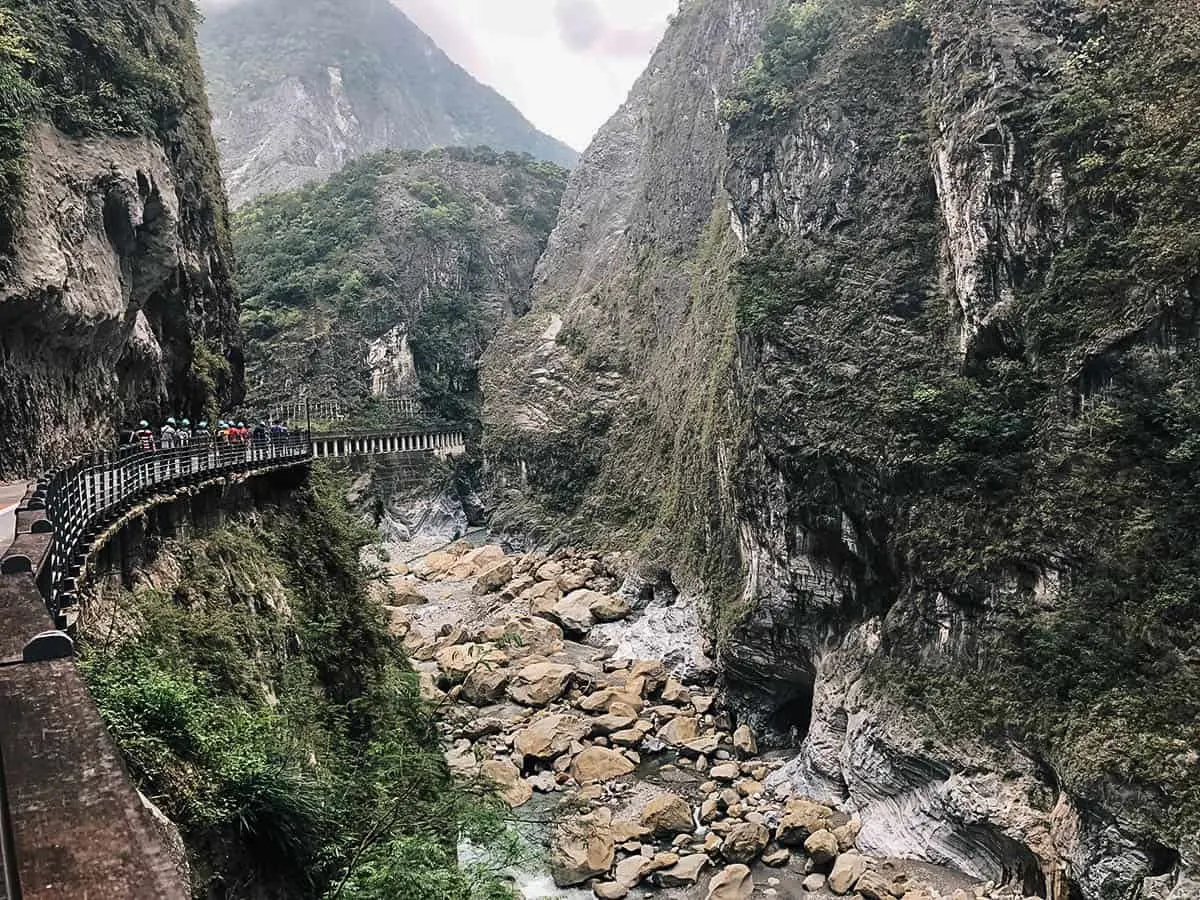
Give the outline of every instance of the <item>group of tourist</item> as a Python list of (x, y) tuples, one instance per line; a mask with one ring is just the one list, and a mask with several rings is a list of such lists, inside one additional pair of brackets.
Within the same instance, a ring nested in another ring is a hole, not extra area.
[(262, 445), (285, 441), (291, 433), (282, 421), (260, 421), (252, 428), (244, 422), (219, 421), (212, 425), (203, 421), (193, 426), (189, 419), (168, 418), (160, 428), (156, 429), (143, 419), (136, 428), (128, 431), (126, 444), (147, 451), (185, 448), (194, 445), (238, 445), (251, 444)]

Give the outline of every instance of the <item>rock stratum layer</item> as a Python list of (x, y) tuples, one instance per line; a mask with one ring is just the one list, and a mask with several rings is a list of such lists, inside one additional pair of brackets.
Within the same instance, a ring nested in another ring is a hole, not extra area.
[[(174, 0), (146, 8), (140, 3), (111, 1), (95, 12), (67, 3), (10, 3), (2, 17), (6, 42), (0, 56), (7, 116), (0, 134), (0, 174), (6, 193), (0, 216), (0, 477), (31, 474), (114, 439), (119, 421), (169, 414), (193, 414), (238, 399), (241, 355), (225, 206), (193, 35), (192, 4)], [(103, 43), (96, 36), (97, 15), (105, 16)]]
[(1195, 313), (1200, 291), (1199, 207), (1189, 185), (1200, 172), (1200, 142), (1187, 122), (1200, 108), (1194, 51), (1200, 14), (1185, 2), (962, 0), (763, 3), (708, 0), (685, 5), (629, 102), (600, 134), (573, 175), (535, 287), (533, 312), (499, 337), (485, 359), (487, 451), (499, 524), (539, 541), (605, 539), (671, 565), (710, 594), (730, 689), (763, 739), (802, 747), (787, 776), (805, 791), (862, 815), (866, 850), (922, 857), (1059, 898), (1196, 897), (1200, 798), (1197, 558), (1185, 524), (1200, 496), (1193, 478), (1198, 377)]
[(212, 12), (201, 32), (201, 43), (227, 183), (235, 206), (265, 193), (297, 188), (330, 175), (360, 155), (379, 150), (487, 145), (499, 151), (523, 152), (567, 167), (574, 163), (578, 155), (566, 145), (536, 130), (511, 103), (450, 60), (417, 26), (387, 0), (246, 0)]

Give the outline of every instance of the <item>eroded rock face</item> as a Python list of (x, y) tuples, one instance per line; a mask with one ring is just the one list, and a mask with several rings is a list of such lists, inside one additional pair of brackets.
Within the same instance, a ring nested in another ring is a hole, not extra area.
[(230, 279), (231, 250), (219, 225), (225, 217), (223, 197), (203, 193), (198, 166), (211, 145), (169, 151), (150, 138), (72, 138), (40, 125), (30, 137), (22, 194), (10, 247), (0, 247), (0, 477), (32, 474), (85, 451), (116, 445), (120, 423), (169, 415), (200, 417), (207, 394), (194, 366), (199, 348), (205, 347), (220, 402), (240, 397), (241, 355), (236, 302)]

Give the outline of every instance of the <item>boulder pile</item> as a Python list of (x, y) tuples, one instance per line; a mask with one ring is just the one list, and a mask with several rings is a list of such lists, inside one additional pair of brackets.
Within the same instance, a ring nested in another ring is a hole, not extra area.
[[(812, 800), (777, 796), (764, 787), (770, 773), (785, 761), (761, 759), (752, 729), (734, 723), (713, 686), (680, 681), (657, 660), (611, 658), (611, 650), (581, 644), (595, 625), (631, 616), (634, 600), (620, 591), (619, 561), (566, 551), (553, 555), (506, 556), (500, 547), (471, 548), (462, 543), (427, 558), (413, 570), (415, 579), (428, 584), (467, 582), (476, 604), (468, 619), (427, 632), (409, 604), (394, 610), (426, 698), (445, 705), (439, 720), (449, 747), (446, 760), (454, 772), (488, 781), (508, 804), (521, 807), (537, 794), (562, 795), (550, 849), (551, 873), (560, 887), (590, 884), (595, 897), (617, 900), (634, 890), (698, 885), (709, 877), (707, 900), (743, 900), (755, 893), (753, 866), (799, 873), (805, 890), (870, 900), (941, 900), (938, 893), (857, 849), (860, 820)], [(949, 900), (1021, 897), (989, 886)], [(775, 896), (778, 879), (770, 876), (763, 896)]]

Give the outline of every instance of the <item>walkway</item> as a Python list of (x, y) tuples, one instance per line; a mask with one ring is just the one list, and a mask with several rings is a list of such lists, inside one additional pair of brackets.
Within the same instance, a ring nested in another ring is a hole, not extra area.
[(11, 483), (0, 483), (0, 555), (11, 545), (15, 535), (16, 519), (15, 515), (17, 507), (25, 494), (27, 486), (26, 482), (15, 482)]
[(87, 557), (115, 536), (131, 514), (178, 499), (181, 494), (225, 479), (257, 477), (281, 469), (310, 465), (315, 456), (358, 456), (405, 452), (457, 455), (465, 451), (465, 429), (450, 425), (430, 428), (397, 427), (369, 433), (316, 437), (300, 435), (265, 443), (193, 443), (189, 447), (144, 452), (133, 448), (81, 458), (40, 481), (32, 492), (25, 484), (0, 486), (0, 900), (74, 900), (90, 896), (107, 900), (185, 900), (190, 892), (174, 866), (161, 833), (145, 809), (75, 665), (71, 638), (56, 629), (64, 627), (63, 609), (77, 602), (77, 593), (87, 574)]

